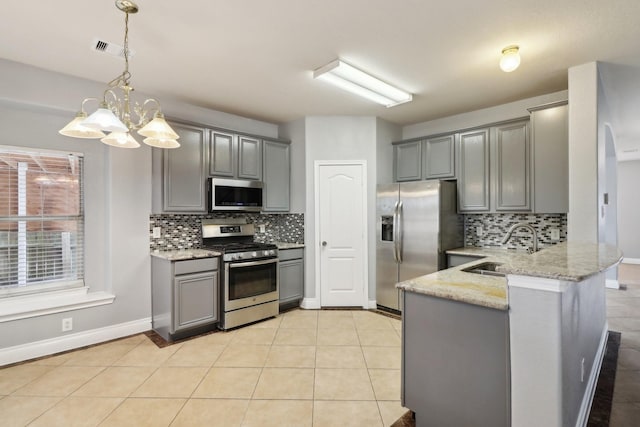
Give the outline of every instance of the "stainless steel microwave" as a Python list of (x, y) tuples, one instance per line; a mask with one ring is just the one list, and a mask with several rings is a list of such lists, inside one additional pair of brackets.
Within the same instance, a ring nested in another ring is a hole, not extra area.
[(210, 178), (208, 188), (209, 212), (222, 211), (243, 211), (258, 212), (262, 210), (263, 190), (263, 182), (257, 181), (230, 179)]

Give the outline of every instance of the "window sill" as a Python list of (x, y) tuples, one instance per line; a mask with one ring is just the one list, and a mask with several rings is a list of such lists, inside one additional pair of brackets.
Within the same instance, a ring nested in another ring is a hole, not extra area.
[(98, 306), (112, 303), (115, 299), (115, 295), (104, 292), (96, 292), (88, 293), (88, 287), (79, 288), (55, 292), (4, 298), (0, 302), (0, 323), (46, 315)]

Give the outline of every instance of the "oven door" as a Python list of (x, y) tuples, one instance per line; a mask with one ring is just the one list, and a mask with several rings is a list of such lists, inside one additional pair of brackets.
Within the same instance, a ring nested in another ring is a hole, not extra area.
[(267, 302), (273, 301), (279, 299), (279, 283), (278, 258), (273, 258), (256, 261), (238, 262), (225, 262), (224, 310), (229, 311)]

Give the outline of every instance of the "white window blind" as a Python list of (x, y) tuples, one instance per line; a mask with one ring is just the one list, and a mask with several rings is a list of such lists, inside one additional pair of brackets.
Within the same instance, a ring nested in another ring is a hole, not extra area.
[(32, 151), (0, 146), (0, 296), (7, 296), (24, 291), (37, 291), (41, 289), (56, 289), (56, 285), (67, 287), (72, 283), (81, 286), (84, 275), (83, 202), (83, 157), (77, 154)]

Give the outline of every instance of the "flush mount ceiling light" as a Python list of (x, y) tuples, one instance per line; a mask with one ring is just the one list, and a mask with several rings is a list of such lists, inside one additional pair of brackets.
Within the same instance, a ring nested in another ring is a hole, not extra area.
[[(140, 146), (130, 133), (134, 130), (139, 134), (146, 137), (143, 142), (148, 145), (160, 148), (175, 148), (181, 146), (176, 140), (180, 137), (169, 125), (165, 120), (158, 101), (152, 98), (146, 99), (141, 105), (137, 102), (131, 103), (130, 94), (134, 90), (130, 83), (131, 75), (129, 71), (128, 25), (129, 15), (139, 12), (138, 6), (130, 0), (116, 0), (115, 4), (118, 9), (125, 13), (125, 23), (123, 55), (125, 60), (125, 67), (123, 72), (108, 83), (98, 109), (88, 116), (84, 109), (85, 103), (91, 100), (99, 101), (95, 98), (87, 98), (82, 102), (80, 111), (72, 121), (58, 132), (63, 135), (78, 138), (101, 138), (102, 142), (108, 145), (125, 148), (136, 148)], [(104, 132), (111, 132), (107, 137)]]
[(511, 72), (518, 68), (520, 62), (519, 47), (516, 45), (506, 46), (502, 51), (502, 56), (500, 60), (500, 68), (505, 72)]
[(390, 85), (338, 59), (314, 71), (313, 78), (326, 81), (346, 90), (380, 104), (391, 107), (408, 102), (412, 100), (412, 94), (405, 92)]

